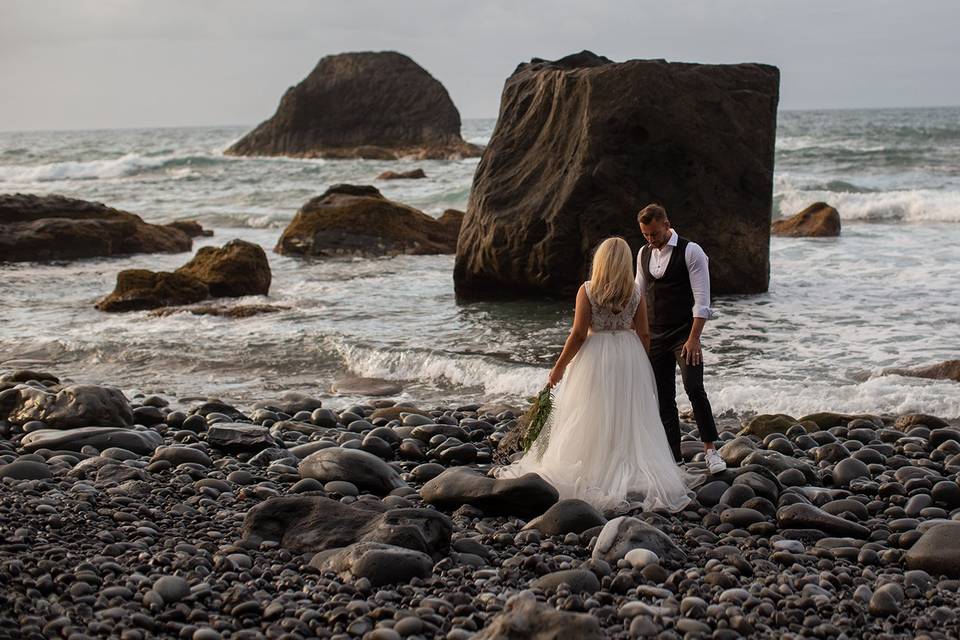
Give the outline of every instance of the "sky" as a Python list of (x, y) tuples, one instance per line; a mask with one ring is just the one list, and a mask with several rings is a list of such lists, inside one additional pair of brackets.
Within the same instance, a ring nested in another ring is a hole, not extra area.
[(518, 64), (534, 57), (553, 59), (586, 49), (617, 61), (647, 58), (709, 63), (764, 62), (781, 68), (781, 109), (892, 107), (960, 105), (960, 3), (955, 0), (801, 0), (633, 0), (528, 0), (392, 0), (0, 0), (0, 131), (164, 126), (253, 125), (272, 115), (285, 88), (300, 82), (323, 55), (352, 51), (395, 50), (409, 55), (445, 85), (463, 118), (496, 118), (502, 84)]

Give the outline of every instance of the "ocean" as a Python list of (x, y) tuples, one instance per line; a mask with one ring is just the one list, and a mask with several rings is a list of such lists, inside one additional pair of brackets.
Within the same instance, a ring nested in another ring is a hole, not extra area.
[[(358, 400), (329, 391), (334, 379), (352, 375), (388, 378), (404, 386), (396, 397), (428, 405), (479, 402), (520, 403), (541, 388), (569, 329), (574, 301), (456, 302), (453, 291), (453, 256), (408, 256), (378, 259), (301, 260), (271, 253), (280, 233), (302, 203), (336, 183), (374, 184), (388, 197), (439, 216), (445, 208), (465, 209), (477, 159), (405, 162), (226, 157), (221, 152), (252, 127), (248, 126), (0, 133), (0, 193), (55, 193), (100, 202), (138, 214), (151, 223), (194, 218), (216, 235), (195, 240), (194, 249), (240, 237), (266, 248), (274, 277), (269, 297), (244, 300), (286, 306), (282, 312), (242, 319), (177, 314), (156, 319), (145, 313), (103, 314), (92, 308), (97, 299), (111, 291), (118, 271), (130, 268), (172, 270), (189, 259), (189, 255), (148, 255), (58, 263), (0, 264), (0, 369), (42, 368), (71, 381), (117, 385), (128, 393), (155, 393), (182, 398), (211, 396), (241, 404), (295, 390), (323, 398), (336, 408)], [(771, 289), (764, 295), (715, 298), (716, 319), (709, 322), (704, 335), (707, 389), (717, 414), (841, 412), (899, 413), (917, 410), (949, 418), (960, 417), (960, 384), (883, 374), (887, 368), (918, 366), (960, 357), (960, 108), (780, 112), (776, 159), (774, 216), (789, 215), (820, 199), (838, 208), (843, 221), (842, 236), (835, 239), (771, 238)], [(466, 120), (463, 138), (482, 145), (489, 139), (494, 120)], [(423, 167), (427, 180), (374, 182), (380, 171)]]

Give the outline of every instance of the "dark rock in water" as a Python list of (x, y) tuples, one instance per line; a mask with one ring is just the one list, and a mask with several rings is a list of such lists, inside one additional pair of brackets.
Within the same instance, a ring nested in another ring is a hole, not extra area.
[(16, 460), (11, 463), (0, 465), (0, 479), (7, 478), (33, 480), (50, 478), (53, 475), (49, 467), (46, 463), (32, 460)]
[(199, 249), (193, 259), (176, 270), (177, 274), (189, 276), (206, 284), (212, 297), (235, 297), (251, 295), (267, 295), (271, 282), (271, 271), (265, 252), (259, 245), (234, 238), (221, 248), (209, 246)]
[(310, 565), (321, 571), (333, 571), (339, 573), (342, 578), (367, 578), (374, 587), (401, 582), (407, 582), (414, 578), (425, 578), (431, 576), (433, 564), (431, 557), (421, 552), (397, 546), (375, 542), (359, 542), (342, 549), (334, 549), (317, 553), (311, 561)]
[(289, 307), (279, 305), (257, 304), (240, 304), (236, 305), (216, 305), (182, 306), (165, 307), (151, 311), (148, 315), (152, 317), (164, 317), (178, 313), (189, 313), (193, 315), (201, 315), (234, 318), (243, 318), (289, 310)]
[(378, 180), (416, 179), (426, 178), (426, 175), (422, 168), (413, 169), (413, 170), (397, 172), (388, 170), (380, 174), (375, 178)]
[(419, 158), (443, 158), (479, 155), (479, 148), (464, 142), (460, 136), (461, 119), (443, 85), (407, 56), (396, 52), (359, 52), (325, 56), (303, 81), (286, 91), (275, 114), (229, 148), (226, 153), (232, 155), (251, 155), (390, 159), (411, 156)]
[(20, 385), (13, 390), (5, 391), (2, 403), (7, 409), (5, 414), (0, 414), (0, 419), (5, 419), (16, 425), (22, 425), (32, 421), (39, 421), (51, 429), (66, 429), (85, 426), (119, 427), (133, 425), (133, 410), (123, 393), (118, 389), (113, 387), (90, 385), (71, 385), (53, 392), (26, 385)]
[(205, 435), (207, 443), (212, 447), (224, 451), (238, 453), (244, 452), (251, 453), (258, 452), (264, 449), (277, 446), (277, 442), (266, 427), (241, 423), (217, 423), (209, 427)]
[(555, 488), (536, 474), (530, 473), (517, 478), (493, 479), (467, 467), (457, 467), (448, 469), (422, 486), (420, 494), (426, 502), (442, 509), (455, 509), (467, 503), (488, 515), (512, 515), (527, 518), (541, 515), (559, 500), (559, 494)]
[(952, 578), (960, 578), (960, 522), (947, 522), (930, 527), (909, 550), (905, 557), (906, 566), (910, 569), (916, 569), (923, 570), (936, 575), (945, 575)]
[(533, 581), (529, 586), (547, 591), (556, 590), (561, 584), (567, 584), (572, 592), (582, 592), (595, 593), (602, 588), (596, 575), (591, 571), (583, 569), (572, 569), (553, 572), (540, 577)]
[(42, 449), (80, 451), (86, 446), (91, 446), (100, 451), (112, 447), (120, 447), (142, 455), (152, 453), (155, 449), (163, 444), (163, 437), (155, 431), (147, 429), (143, 430), (111, 427), (81, 427), (68, 430), (42, 429), (28, 434), (21, 440), (21, 446), (27, 451), (35, 451)]
[(635, 59), (620, 64), (586, 51), (553, 62), (537, 59), (519, 66), (505, 83), (497, 125), (478, 165), (458, 246), (454, 277), (457, 294), (465, 296), (572, 294), (587, 277), (592, 249), (604, 238), (616, 234), (625, 237), (635, 252), (645, 243), (636, 224), (637, 211), (650, 202), (662, 202), (679, 234), (701, 244), (710, 258), (712, 284), (716, 293), (755, 293), (767, 290), (769, 274), (769, 237), (779, 73), (775, 67), (760, 64), (704, 65)]
[(0, 194), (0, 262), (67, 260), (95, 257), (143, 253), (172, 253), (188, 251), (193, 243), (190, 237), (179, 229), (145, 223), (139, 216), (97, 203), (55, 195)]
[(943, 362), (922, 367), (910, 368), (897, 368), (887, 369), (882, 372), (885, 374), (892, 374), (913, 377), (941, 380), (949, 380), (960, 382), (960, 360), (949, 360)]
[(772, 233), (778, 236), (801, 237), (835, 237), (840, 235), (841, 229), (840, 215), (835, 208), (823, 202), (816, 202), (791, 217), (774, 221), (771, 226)]
[(781, 507), (777, 512), (777, 520), (780, 528), (813, 529), (832, 534), (864, 540), (868, 539), (870, 535), (870, 530), (863, 526), (830, 514), (819, 508), (809, 504), (799, 503)]
[(16, 370), (0, 375), (0, 389), (4, 389), (4, 385), (10, 385), (15, 386), (16, 383), (21, 383), (33, 381), (44, 383), (58, 384), (60, 379), (49, 373), (30, 370)]
[(453, 524), (448, 517), (434, 510), (410, 508), (387, 509), (382, 503), (369, 503), (359, 500), (348, 505), (322, 496), (286, 496), (269, 499), (251, 508), (244, 518), (243, 539), (256, 543), (266, 540), (277, 541), (285, 548), (295, 551), (315, 551), (343, 547), (358, 541), (378, 542), (416, 550), (437, 558), (445, 556), (449, 549)]
[(686, 554), (672, 542), (669, 536), (653, 526), (636, 518), (625, 516), (621, 516), (609, 521), (600, 532), (592, 554), (593, 560), (603, 560), (613, 565), (634, 549), (646, 549), (653, 552), (662, 560), (680, 563), (686, 559)]
[(405, 485), (394, 468), (373, 454), (361, 450), (336, 447), (329, 447), (310, 454), (299, 463), (299, 470), (302, 477), (315, 479), (322, 482), (341, 480), (349, 481), (358, 487), (381, 495), (385, 495), (396, 489)]
[(596, 617), (585, 613), (574, 613), (560, 610), (551, 605), (539, 603), (532, 591), (522, 591), (509, 598), (502, 612), (497, 614), (481, 631), (471, 636), (471, 640), (545, 640), (565, 638), (575, 638), (579, 640), (602, 640), (608, 636), (601, 628)]
[(178, 220), (167, 224), (165, 226), (180, 230), (188, 236), (192, 238), (197, 237), (209, 237), (213, 236), (213, 231), (211, 230), (204, 229), (200, 223), (194, 220)]
[[(274, 410), (278, 410), (292, 416), (301, 411), (314, 411), (322, 408), (323, 404), (321, 400), (308, 395), (296, 392), (290, 392), (283, 394), (278, 400), (265, 401), (261, 401), (254, 403), (253, 408), (258, 409), (264, 408)], [(334, 424), (325, 426), (337, 426)]]
[(438, 220), (416, 209), (387, 199), (373, 186), (333, 185), (320, 196), (310, 200), (303, 205), (283, 232), (275, 248), (275, 252), (286, 255), (321, 256), (377, 256), (407, 254), (419, 255), (455, 253), (459, 226)]
[(122, 270), (118, 273), (114, 290), (96, 303), (95, 308), (105, 312), (122, 312), (146, 310), (178, 305), (186, 305), (202, 301), (209, 297), (209, 291), (206, 285), (195, 278), (182, 274), (166, 272), (155, 272), (144, 269)]
[(398, 382), (377, 378), (355, 377), (349, 377), (336, 380), (331, 387), (331, 392), (349, 395), (366, 396), (388, 396), (398, 394), (402, 391), (402, 387)]
[(547, 536), (562, 535), (569, 533), (579, 534), (588, 529), (605, 524), (606, 520), (600, 512), (590, 504), (580, 499), (564, 499), (551, 506), (546, 512), (530, 521), (523, 528), (524, 530), (535, 529)]

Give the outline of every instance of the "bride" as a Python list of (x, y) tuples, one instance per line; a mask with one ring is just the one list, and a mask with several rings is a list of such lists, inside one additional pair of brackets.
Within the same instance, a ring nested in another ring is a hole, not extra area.
[(537, 473), (557, 489), (561, 498), (581, 498), (604, 512), (620, 512), (630, 509), (680, 511), (691, 501), (690, 489), (705, 479), (682, 470), (674, 461), (659, 414), (655, 381), (648, 355), (649, 345), (646, 305), (641, 303), (641, 292), (634, 280), (631, 249), (622, 237), (604, 239), (595, 252), (590, 279), (577, 292), (574, 323), (562, 352), (549, 375), (549, 384), (555, 388), (556, 398), (549, 419), (528, 451), (517, 462), (493, 469), (495, 478), (517, 477), (530, 472)]

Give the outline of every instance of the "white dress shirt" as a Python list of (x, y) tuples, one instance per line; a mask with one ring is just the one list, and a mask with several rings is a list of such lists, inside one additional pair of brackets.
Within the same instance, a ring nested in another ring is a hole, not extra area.
[[(710, 288), (708, 264), (708, 258), (702, 248), (691, 240), (687, 245), (684, 258), (686, 263), (694, 298), (693, 317), (709, 319), (715, 316), (710, 306)], [(671, 237), (663, 248), (659, 249), (651, 246), (650, 254), (649, 269), (651, 276), (655, 279), (662, 277), (668, 265), (674, 248), (678, 243), (678, 235), (675, 230), (671, 229)], [(645, 292), (644, 272), (640, 264), (641, 251), (637, 257), (636, 283), (640, 286), (641, 291)]]

